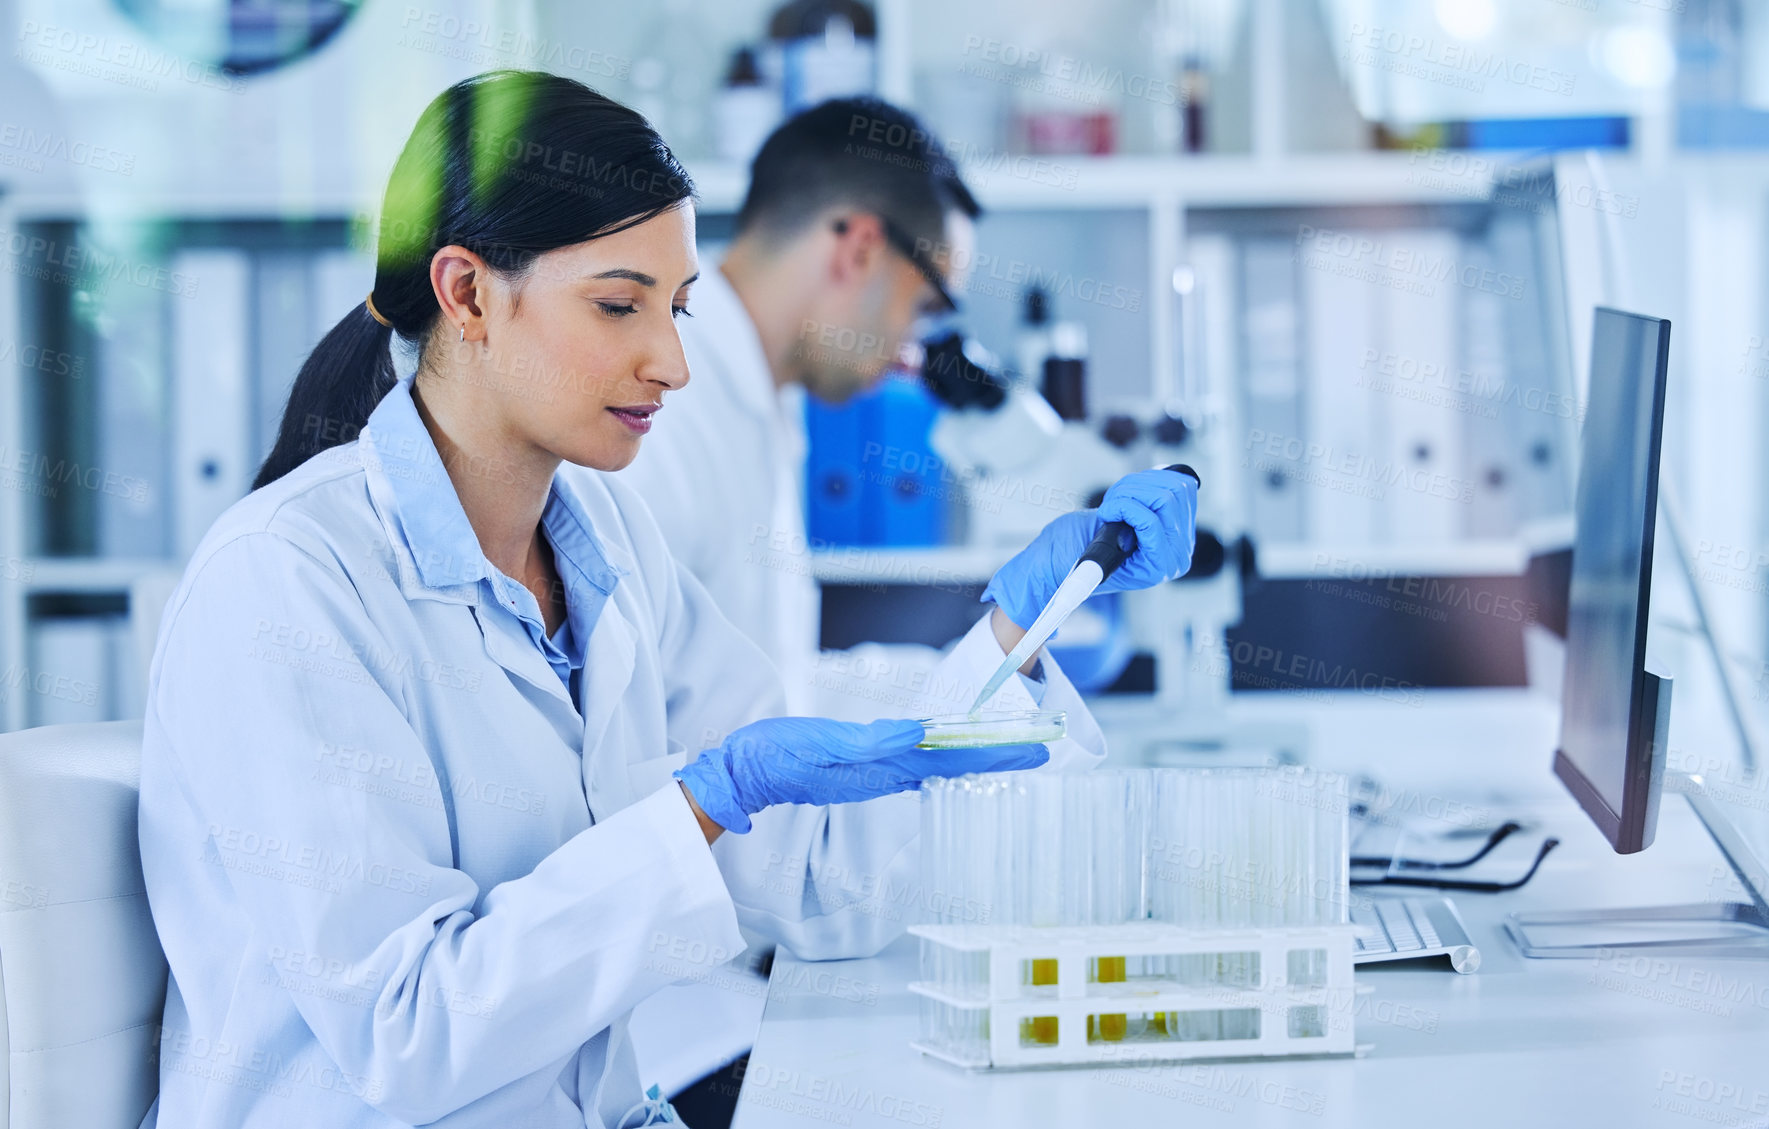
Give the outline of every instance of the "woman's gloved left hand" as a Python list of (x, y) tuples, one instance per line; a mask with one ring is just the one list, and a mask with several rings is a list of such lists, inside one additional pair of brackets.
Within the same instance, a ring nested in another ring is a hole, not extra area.
[(750, 816), (771, 805), (790, 803), (823, 805), (861, 801), (917, 788), (926, 777), (1030, 769), (1048, 761), (1048, 748), (1039, 744), (960, 749), (918, 747), (926, 732), (915, 720), (882, 720), (864, 725), (821, 718), (789, 717), (757, 721), (732, 732), (719, 747), (707, 750), (675, 774), (707, 817), (727, 830), (739, 833), (750, 831)]
[(1138, 547), (1098, 588), (1099, 593), (1143, 589), (1184, 574), (1190, 568), (1195, 539), (1198, 480), (1188, 473), (1162, 469), (1131, 473), (1110, 486), (1099, 508), (1062, 515), (1050, 522), (1031, 543), (997, 572), (980, 599), (995, 602), (1016, 626), (1029, 628), (1105, 522), (1124, 521), (1134, 529)]

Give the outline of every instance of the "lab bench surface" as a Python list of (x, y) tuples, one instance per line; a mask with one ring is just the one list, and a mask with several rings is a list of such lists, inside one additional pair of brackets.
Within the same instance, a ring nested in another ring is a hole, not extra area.
[(1183, 1125), (1349, 1127), (1620, 1127), (1769, 1126), (1769, 960), (1710, 960), (1617, 953), (1604, 959), (1525, 960), (1505, 935), (1502, 921), (1511, 911), (1683, 903), (1730, 898), (1722, 860), (1685, 803), (1667, 796), (1656, 843), (1643, 854), (1616, 857), (1572, 801), (1529, 780), (1528, 800), (1503, 814), (1524, 816), (1563, 841), (1536, 879), (1521, 890), (1498, 895), (1452, 894), (1484, 961), (1474, 975), (1455, 975), (1442, 960), (1386, 965), (1359, 971), (1355, 1022), (1361, 1057), (1224, 1061), (970, 1074), (915, 1052), (908, 1044), (919, 1034), (919, 1000), (905, 989), (918, 972), (916, 942), (905, 937), (872, 959), (813, 963), (777, 956), (764, 1017), (743, 1081), (734, 1129), (808, 1125), (970, 1127)]

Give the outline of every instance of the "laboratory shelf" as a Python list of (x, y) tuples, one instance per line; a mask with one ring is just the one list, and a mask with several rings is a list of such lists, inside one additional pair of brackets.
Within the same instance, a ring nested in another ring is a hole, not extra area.
[(317, 220), (361, 218), (368, 221), (377, 216), (381, 205), (380, 191), (338, 189), (268, 194), (258, 188), (219, 184), (210, 187), (131, 185), (126, 192), (107, 185), (86, 186), (77, 191), (47, 191), (26, 189), (8, 193), (4, 199), (9, 223), (61, 222), (84, 223), (152, 223), (186, 217), (210, 220)]
[(1017, 547), (983, 548), (969, 547), (898, 548), (883, 546), (852, 546), (817, 549), (811, 553), (812, 574), (819, 583), (849, 585), (983, 585), (1018, 551)]
[(1261, 577), (1283, 579), (1332, 578), (1356, 581), (1394, 577), (1453, 575), (1460, 576), (1519, 576), (1528, 570), (1532, 547), (1521, 539), (1482, 539), (1430, 544), (1334, 544), (1329, 542), (1261, 545), (1259, 549), (1259, 570)]
[[(961, 174), (987, 209), (1083, 210), (1158, 206), (1176, 201), (1194, 207), (1446, 202), (1484, 198), (1491, 186), (1493, 169), (1522, 155), (1494, 151), (1475, 154), (1384, 152), (1302, 154), (1270, 158), (1233, 154), (1084, 156), (1006, 153), (961, 164)], [(714, 162), (690, 165), (704, 212), (734, 211), (740, 203), (749, 177), (745, 166)]]
[[(1361, 151), (1262, 157), (1238, 154), (1081, 156), (1008, 153), (962, 164), (960, 171), (985, 208), (1000, 211), (1038, 210), (1079, 211), (1118, 209), (1357, 204), (1422, 204), (1482, 200), (1490, 193), (1494, 169), (1529, 156), (1513, 152)], [(7, 195), (8, 209), (17, 221), (104, 219), (111, 221), (186, 216), (239, 219), (306, 217), (316, 219), (375, 215), (381, 203), (377, 192), (336, 189), (267, 195), (260, 189), (220, 185), (206, 187), (131, 185), (129, 192), (21, 190)], [(707, 161), (688, 163), (703, 213), (735, 213), (749, 183), (747, 166)], [(1688, 157), (1705, 172), (1763, 176), (1769, 160), (1753, 154)], [(1605, 161), (1612, 170), (1628, 168), (1631, 157)]]
[[(1423, 150), (1295, 154), (1267, 157), (1239, 154), (1077, 156), (1054, 154), (1005, 154), (962, 164), (961, 173), (987, 210), (1077, 211), (1139, 209), (1446, 203), (1485, 200), (1492, 187), (1494, 170), (1532, 156), (1524, 152)], [(373, 217), (380, 208), (379, 190), (337, 188), (266, 195), (261, 189), (220, 184), (209, 187), (130, 185), (127, 192), (105, 192), (102, 185), (63, 193), (24, 189), (7, 193), (7, 208), (15, 222), (99, 219), (114, 221), (193, 216), (229, 219)], [(1759, 183), (1769, 178), (1769, 155), (1757, 153), (1680, 153), (1668, 174), (1690, 184), (1722, 177), (1740, 177)], [(688, 162), (703, 214), (734, 213), (740, 205), (748, 184), (748, 167), (726, 161)], [(1616, 176), (1641, 164), (1637, 156), (1610, 156), (1604, 164)]]
[(79, 557), (38, 557), (27, 560), (21, 568), (18, 582), (29, 591), (89, 594), (127, 593), (143, 577), (169, 573), (176, 575), (182, 572), (182, 565), (176, 561), (147, 559)]

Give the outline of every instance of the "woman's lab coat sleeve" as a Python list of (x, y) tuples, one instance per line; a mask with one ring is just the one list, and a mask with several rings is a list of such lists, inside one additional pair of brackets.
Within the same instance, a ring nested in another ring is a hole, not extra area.
[[(898, 883), (913, 876), (913, 858), (903, 861), (919, 830), (918, 800), (912, 792), (863, 803), (825, 806), (777, 805), (754, 815), (748, 834), (725, 833), (712, 846), (743, 926), (812, 960), (874, 953), (901, 932), (904, 923), (879, 916), (858, 898), (832, 902), (819, 897), (819, 882), (832, 891), (868, 875)], [(777, 671), (761, 650), (725, 618), (704, 588), (689, 570), (673, 561), (659, 542), (655, 548), (669, 561), (668, 582), (661, 586), (663, 667), (669, 678), (670, 733), (687, 746), (690, 759), (748, 722), (784, 713), (784, 696)]]
[[(919, 795), (908, 792), (859, 803), (824, 806), (776, 805), (754, 816), (749, 834), (724, 834), (712, 846), (743, 925), (808, 959), (836, 959), (876, 954), (923, 915), (927, 897), (919, 887)], [(674, 672), (670, 726), (692, 751), (717, 745), (728, 732), (752, 720), (776, 714), (782, 701), (778, 675), (759, 650), (725, 620), (694, 576), (678, 564), (664, 597), (664, 669)], [(930, 675), (906, 691), (880, 696), (877, 717), (918, 717), (963, 712), (1005, 656), (985, 617), (941, 659)], [(1104, 739), (1076, 690), (1053, 660), (1044, 658), (1043, 706), (1068, 712), (1069, 736), (1050, 745), (1052, 766), (1064, 770), (1088, 768), (1104, 759)], [(1033, 685), (1015, 678), (996, 700), (1002, 709), (1033, 709)]]
[[(567, 840), (525, 875), (484, 890), (455, 866), (446, 804), (390, 803), (322, 783), (315, 752), (328, 747), (362, 749), (408, 764), (428, 763), (394, 669), (400, 664), (348, 578), (280, 535), (257, 531), (221, 546), (190, 580), (162, 641), (144, 748), (144, 775), (187, 804), (204, 842), (158, 842), (155, 812), (143, 812), (144, 854), (176, 880), (226, 884), (255, 950), (318, 954), (343, 965), (349, 983), (378, 985), (376, 1007), (299, 993), (293, 999), (319, 1043), (344, 1072), (381, 1081), (377, 1108), (405, 1122), (427, 1123), (570, 1054), (680, 972), (656, 970), (657, 937), (729, 956), (743, 948), (731, 901), (685, 799), (674, 783)], [(175, 899), (154, 901), (156, 919), (179, 912)], [(200, 853), (205, 864), (175, 868)]]
[[(864, 802), (819, 808), (796, 805), (773, 806), (754, 817), (750, 834), (721, 836), (713, 847), (744, 925), (778, 941), (804, 960), (838, 959), (873, 955), (897, 938), (911, 922), (927, 919), (940, 891), (924, 890), (920, 880), (919, 793), (911, 791)], [(921, 717), (964, 712), (1005, 656), (985, 616), (944, 656), (928, 677), (909, 692), (881, 697), (879, 715)], [(1045, 770), (1078, 772), (1103, 762), (1106, 746), (1097, 724), (1075, 689), (1049, 654), (1043, 660), (1044, 684), (1040, 687), (1022, 678), (1012, 679), (995, 700), (996, 709), (1033, 709), (1035, 692), (1041, 692), (1041, 707), (1066, 711), (1069, 735), (1049, 744), (1051, 759)]]

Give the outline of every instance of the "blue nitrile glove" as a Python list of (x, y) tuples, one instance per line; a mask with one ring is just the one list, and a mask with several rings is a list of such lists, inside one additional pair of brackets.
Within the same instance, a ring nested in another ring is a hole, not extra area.
[(819, 718), (788, 717), (761, 720), (732, 732), (719, 747), (703, 751), (698, 759), (675, 772), (706, 816), (731, 832), (749, 832), (750, 816), (769, 806), (785, 803), (828, 804), (860, 801), (917, 788), (926, 777), (1025, 769), (1044, 764), (1050, 755), (1044, 745), (1015, 745), (976, 749), (917, 749), (925, 733), (922, 724), (911, 720), (880, 720), (866, 725)]
[(1098, 587), (1099, 592), (1139, 590), (1182, 575), (1190, 568), (1195, 539), (1198, 481), (1188, 474), (1163, 469), (1138, 472), (1125, 476), (1108, 489), (1099, 508), (1062, 515), (1046, 525), (1033, 542), (997, 571), (980, 599), (995, 602), (1015, 625), (1028, 630), (1105, 522), (1122, 520), (1132, 525), (1139, 547)]

